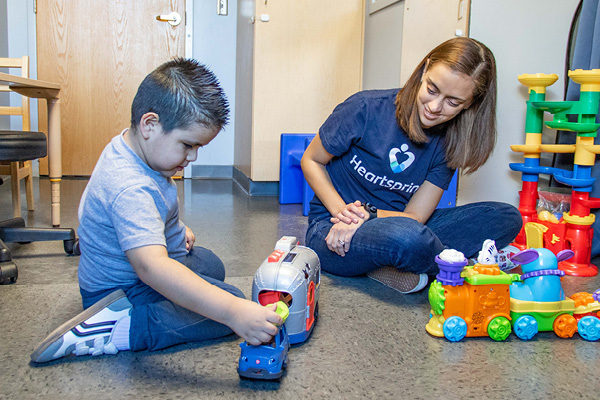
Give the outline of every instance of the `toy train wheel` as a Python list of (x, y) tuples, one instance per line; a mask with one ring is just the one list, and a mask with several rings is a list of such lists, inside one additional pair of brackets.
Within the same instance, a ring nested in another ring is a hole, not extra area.
[(577, 330), (577, 322), (575, 318), (571, 315), (567, 314), (563, 314), (556, 318), (553, 324), (553, 330), (559, 337), (564, 338), (571, 338)]
[(452, 316), (445, 321), (443, 325), (443, 332), (445, 337), (449, 340), (454, 342), (462, 340), (466, 336), (467, 330), (467, 325), (465, 321), (460, 317), (456, 316)]
[(495, 317), (488, 325), (488, 333), (489, 337), (496, 341), (504, 341), (509, 336), (512, 331), (510, 321), (505, 317)]
[(523, 315), (516, 320), (514, 326), (514, 332), (520, 339), (525, 340), (529, 340), (533, 338), (538, 332), (538, 325), (537, 321), (533, 316), (527, 315)]
[(596, 341), (600, 339), (600, 319), (596, 317), (592, 316), (585, 316), (579, 320), (578, 325), (578, 331), (581, 337), (589, 341)]

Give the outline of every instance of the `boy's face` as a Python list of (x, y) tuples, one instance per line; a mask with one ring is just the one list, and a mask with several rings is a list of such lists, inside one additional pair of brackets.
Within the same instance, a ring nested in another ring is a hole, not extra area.
[(189, 163), (194, 162), (197, 158), (197, 153), (199, 148), (204, 146), (214, 139), (219, 130), (216, 128), (208, 128), (202, 125), (197, 124), (193, 124), (184, 129), (175, 129), (170, 132), (165, 133), (160, 123), (156, 123), (145, 133), (141, 146), (144, 161), (154, 170), (161, 173), (164, 177), (171, 177), (176, 173), (186, 167)]

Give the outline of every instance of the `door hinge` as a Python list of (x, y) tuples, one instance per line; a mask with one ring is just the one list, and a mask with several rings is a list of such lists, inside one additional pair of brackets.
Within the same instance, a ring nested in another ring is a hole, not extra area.
[(36, 14), (37, 14), (37, 0), (33, 0), (33, 13)]

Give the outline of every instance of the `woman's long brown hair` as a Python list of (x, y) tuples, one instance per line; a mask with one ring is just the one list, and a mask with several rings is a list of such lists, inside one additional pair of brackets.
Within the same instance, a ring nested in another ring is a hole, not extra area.
[(456, 169), (460, 168), (467, 174), (474, 172), (486, 162), (494, 149), (497, 135), (496, 128), (496, 66), (493, 54), (485, 45), (473, 39), (467, 38), (455, 38), (442, 43), (430, 52), (420, 63), (396, 97), (396, 115), (398, 123), (407, 133), (410, 139), (417, 143), (424, 143), (429, 140), (422, 127), (417, 107), (417, 98), (425, 68), (431, 68), (438, 63), (448, 66), (451, 70), (471, 77), (475, 85), (473, 101), (469, 107), (461, 111), (456, 117), (433, 129), (445, 130), (446, 142), (446, 158), (449, 167)]

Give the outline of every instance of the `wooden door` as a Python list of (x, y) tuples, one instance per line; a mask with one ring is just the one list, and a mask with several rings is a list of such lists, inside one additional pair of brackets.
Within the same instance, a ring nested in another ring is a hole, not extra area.
[[(62, 165), (63, 175), (90, 175), (102, 151), (112, 138), (130, 125), (130, 112), (131, 102), (142, 79), (158, 65), (176, 56), (184, 56), (185, 24), (185, 0), (152, 0), (136, 1), (114, 0), (37, 0), (37, 44), (38, 78), (45, 81), (61, 83)], [(156, 19), (157, 15), (165, 15), (176, 11), (184, 19), (177, 27)], [(45, 107), (40, 107), (39, 124), (40, 130), (45, 131)], [(47, 175), (47, 163), (40, 162), (40, 174)]]
[[(252, 120), (251, 179), (255, 181), (277, 181), (279, 177), (279, 145), (281, 133), (315, 133), (336, 105), (361, 89), (364, 9), (364, 0), (316, 0), (300, 1), (290, 0), (270, 1), (256, 0), (256, 17), (254, 37)], [(235, 121), (238, 126), (244, 121)]]

